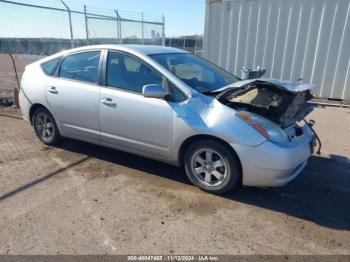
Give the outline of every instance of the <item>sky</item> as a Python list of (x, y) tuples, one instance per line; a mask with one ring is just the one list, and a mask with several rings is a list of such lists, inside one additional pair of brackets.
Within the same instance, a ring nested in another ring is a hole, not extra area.
[[(163, 14), (165, 17), (165, 33), (167, 37), (199, 34), (203, 34), (204, 30), (205, 0), (64, 0), (71, 9), (82, 11), (84, 3), (88, 6), (88, 11), (114, 15), (113, 9), (117, 9), (121, 11), (122, 16), (128, 16), (132, 18), (139, 17), (141, 12), (145, 13), (145, 20), (150, 19), (160, 21)], [(7, 28), (7, 31), (0, 32), (0, 36), (25, 37), (53, 37), (57, 36), (62, 37), (67, 37), (67, 29), (68, 19), (65, 13), (18, 6), (14, 5), (6, 5), (0, 7), (0, 24), (6, 22), (7, 27), (2, 27), (3, 29)], [(111, 30), (115, 30), (114, 24), (101, 21), (95, 21), (91, 20), (91, 33), (100, 36), (112, 34)], [(78, 37), (85, 34), (85, 26), (83, 16), (73, 15), (74, 26), (73, 30)], [(63, 7), (59, 0), (11, 0), (14, 1), (62, 8)], [(139, 30), (139, 25), (125, 24), (122, 30), (124, 35), (137, 35), (132, 32)], [(145, 26), (149, 35), (153, 28)], [(155, 29), (161, 32), (161, 27)]]

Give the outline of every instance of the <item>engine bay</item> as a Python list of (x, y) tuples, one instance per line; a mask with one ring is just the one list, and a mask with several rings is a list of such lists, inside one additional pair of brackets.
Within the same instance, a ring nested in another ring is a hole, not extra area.
[(281, 86), (265, 81), (257, 80), (239, 88), (230, 88), (217, 96), (217, 99), (224, 104), (237, 110), (243, 110), (255, 113), (261, 115), (278, 124), (283, 128), (286, 128), (294, 124), (304, 118), (309, 113), (312, 111), (312, 104), (307, 103), (313, 96), (309, 90), (295, 92), (287, 90)]

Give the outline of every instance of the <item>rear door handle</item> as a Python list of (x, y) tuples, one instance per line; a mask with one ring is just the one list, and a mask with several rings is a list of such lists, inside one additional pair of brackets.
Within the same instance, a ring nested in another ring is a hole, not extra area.
[(51, 86), (51, 88), (50, 86), (48, 91), (52, 94), (58, 94), (58, 89), (57, 91), (56, 87)]
[(116, 103), (114, 102), (113, 101), (111, 98), (106, 98), (102, 100), (102, 102), (105, 106), (112, 107), (116, 107)]

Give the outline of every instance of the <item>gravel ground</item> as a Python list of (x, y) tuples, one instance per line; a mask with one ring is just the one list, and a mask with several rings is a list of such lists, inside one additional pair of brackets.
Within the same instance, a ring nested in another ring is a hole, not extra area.
[(318, 107), (310, 117), (316, 121), (316, 128), (323, 142), (322, 155), (312, 157), (307, 167), (298, 178), (288, 185), (279, 189), (243, 188), (223, 196), (216, 196), (205, 193), (190, 185), (183, 170), (147, 159), (81, 142), (66, 140), (58, 147), (48, 147), (39, 142), (30, 126), (22, 120), (18, 109), (0, 107), (0, 254), (216, 254), (350, 254), (350, 109), (342, 108)]

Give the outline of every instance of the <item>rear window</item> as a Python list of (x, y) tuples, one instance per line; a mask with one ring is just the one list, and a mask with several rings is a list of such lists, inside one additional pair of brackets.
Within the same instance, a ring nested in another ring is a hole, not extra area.
[(60, 68), (59, 77), (76, 80), (91, 83), (97, 83), (98, 74), (98, 70), (100, 57), (100, 51), (87, 51), (89, 52), (84, 52), (70, 55), (64, 58), (63, 62), (61, 64)]
[(58, 58), (53, 59), (46, 62), (41, 65), (42, 68), (46, 75), (50, 76), (54, 76), (54, 75), (56, 71), (60, 61), (61, 61), (62, 57), (58, 57)]

